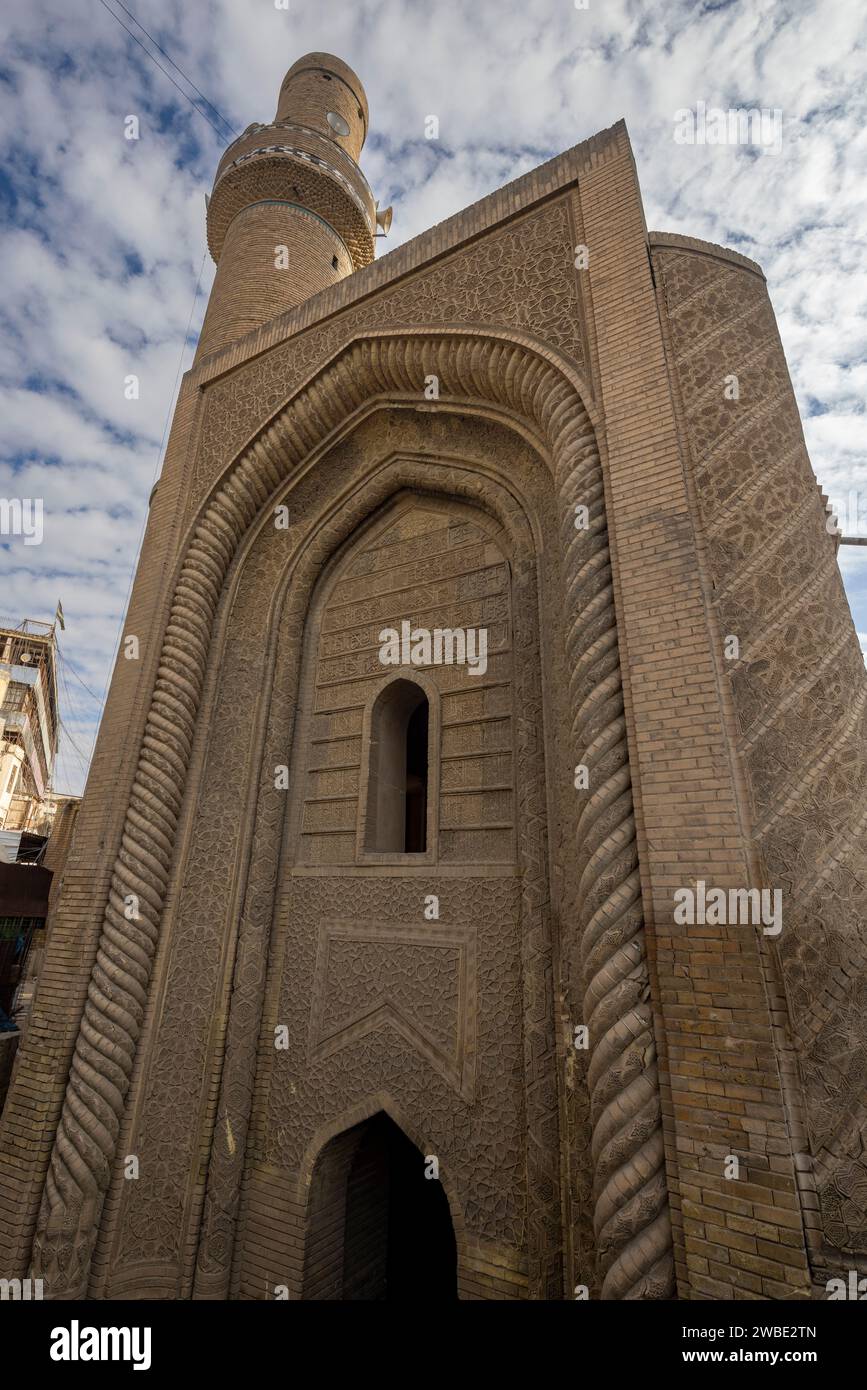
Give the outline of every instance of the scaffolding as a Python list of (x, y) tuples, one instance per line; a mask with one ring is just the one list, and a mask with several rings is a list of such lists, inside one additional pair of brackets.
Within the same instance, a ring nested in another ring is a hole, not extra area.
[(50, 827), (54, 807), (51, 786), (58, 744), (59, 728), (55, 625), (30, 619), (10, 624), (0, 618), (0, 830), (45, 833)]

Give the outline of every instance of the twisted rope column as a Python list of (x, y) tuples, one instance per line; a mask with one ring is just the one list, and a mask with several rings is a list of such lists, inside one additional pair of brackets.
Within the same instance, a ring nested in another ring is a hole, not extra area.
[(33, 1274), (44, 1278), (50, 1298), (84, 1298), (102, 1203), (109, 1181), (144, 1012), (207, 657), (211, 628), (225, 573), (238, 542), (277, 481), (277, 474), (261, 468), (252, 457), (245, 459), (206, 514), (193, 539), (174, 596), (109, 895), (39, 1213), (32, 1255)]
[[(666, 1299), (674, 1294), (674, 1272), (659, 1090), (642, 907), (602, 470), (594, 435), (586, 421), (577, 423), (570, 449), (560, 451), (556, 464), (565, 596), (566, 639), (572, 743), (575, 762), (588, 768), (588, 787), (578, 815), (577, 901), (576, 908), (583, 995), (583, 1022), (589, 1029), (591, 1052), (587, 1078), (590, 1090), (594, 1179), (594, 1222), (603, 1299)], [(576, 505), (588, 507), (587, 529), (576, 529)]]

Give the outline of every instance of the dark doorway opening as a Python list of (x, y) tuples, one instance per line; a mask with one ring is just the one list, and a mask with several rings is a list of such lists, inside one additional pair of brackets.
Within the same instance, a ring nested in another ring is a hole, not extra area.
[(425, 1158), (388, 1116), (381, 1112), (366, 1124), (347, 1177), (343, 1271), (343, 1300), (426, 1302), (457, 1300), (457, 1259), (455, 1238), (448, 1201), (439, 1180), (425, 1177)]

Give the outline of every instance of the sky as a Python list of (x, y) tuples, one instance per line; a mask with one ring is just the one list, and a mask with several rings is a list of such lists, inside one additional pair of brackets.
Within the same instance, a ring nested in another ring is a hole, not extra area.
[[(865, 239), (867, 204), (867, 13), (853, 0), (687, 1), (553, 0), (287, 0), (159, 0), (34, 0), (4, 7), (0, 28), (0, 498), (43, 499), (43, 543), (27, 544), (24, 535), (0, 535), (0, 618), (52, 620), (60, 597), (67, 627), (60, 635), (62, 740), (55, 789), (80, 793), (112, 667), (153, 483), (158, 474), (179, 377), (190, 366), (214, 270), (205, 248), (204, 199), (223, 148), (252, 121), (270, 121), (285, 70), (308, 50), (335, 52), (358, 72), (371, 102), (371, 132), (360, 162), (382, 205), (394, 204), (394, 224), (380, 255), (622, 117), (631, 135), (650, 229), (685, 233), (735, 248), (758, 261), (766, 273), (816, 475), (843, 515), (845, 533), (867, 535), (867, 463), (863, 448), (867, 370)], [(709, 107), (780, 111), (779, 147), (677, 143), (677, 112)], [(844, 546), (839, 561), (862, 646), (867, 651), (867, 547)], [(427, 116), (439, 117), (439, 139), (425, 138)], [(200, 100), (163, 54), (172, 59), (212, 106)], [(130, 114), (139, 118), (139, 140), (125, 139)], [(128, 376), (139, 377), (139, 399), (128, 399)]]

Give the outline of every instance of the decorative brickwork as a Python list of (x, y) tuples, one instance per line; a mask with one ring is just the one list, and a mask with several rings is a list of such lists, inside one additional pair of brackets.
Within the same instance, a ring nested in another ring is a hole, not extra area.
[[(859, 1256), (867, 1249), (867, 1114), (864, 1103), (864, 1038), (867, 1027), (867, 852), (862, 831), (867, 812), (867, 676), (842, 585), (824, 505), (809, 460), (764, 278), (751, 263), (690, 239), (657, 237), (654, 242), (654, 261), (667, 314), (701, 523), (705, 536), (721, 630), (740, 637), (740, 655), (728, 669), (738, 728), (738, 749), (748, 778), (752, 832), (766, 882), (783, 891), (784, 928), (774, 947), (785, 987), (789, 1033), (797, 1053), (813, 1167), (822, 1213), (819, 1261), (834, 1260), (827, 1247)], [(729, 372), (738, 375), (739, 401), (724, 400), (723, 380)]]
[(326, 54), (315, 54), (291, 68), (282, 86), (275, 125), (254, 127), (233, 143), (220, 162), (208, 206), (208, 245), (219, 266), (198, 347), (197, 358), (223, 348), (270, 319), (373, 261), (376, 210), (372, 192), (356, 164), (367, 130), (366, 100), (356, 75), (344, 64)]
[[(40, 988), (0, 1129), (0, 1260), (7, 1276), (38, 1273), (49, 1297), (376, 1298), (388, 1284), (384, 1226), (392, 1152), (436, 1156), (460, 1298), (803, 1298), (867, 1245), (859, 1053), (865, 1030), (858, 761), (865, 682), (763, 284), (745, 258), (681, 238), (648, 238), (629, 142), (622, 122), (373, 263), (373, 197), (356, 164), (369, 120), (358, 78), (336, 58), (315, 53), (289, 71), (272, 125), (250, 127), (221, 160), (208, 220), (218, 271), (195, 366), (184, 382), (126, 622), (141, 637), (141, 662), (119, 662), (54, 917)], [(394, 678), (413, 684), (428, 720), (423, 844), (379, 841), (385, 733), (376, 713)], [(728, 887), (780, 883), (789, 903), (778, 947), (753, 926), (677, 923), (674, 894), (701, 878)], [(379, 634), (405, 620), (426, 628), (484, 629), (490, 642), (484, 673), (451, 664), (383, 668)], [(724, 367), (749, 387), (735, 416), (716, 388)], [(740, 632), (741, 658), (727, 666), (721, 641)], [(139, 1180), (124, 1180), (126, 1154), (139, 1157)]]
[[(182, 571), (167, 636), (162, 681), (157, 684), (138, 777), (139, 795), (147, 795), (148, 816), (133, 804), (128, 814), (127, 849), (115, 866), (115, 883), (105, 925), (107, 949), (98, 960), (89, 1009), (95, 1021), (106, 989), (101, 976), (107, 972), (115, 998), (124, 997), (123, 1031), (133, 1045), (141, 1029), (136, 969), (146, 941), (152, 942), (142, 960), (152, 961), (159, 921), (157, 906), (165, 891), (165, 870), (151, 888), (136, 866), (157, 863), (170, 843), (177, 824), (179, 787), (189, 756), (189, 737), (177, 723), (182, 711), (190, 732), (202, 675), (191, 685), (192, 670), (180, 634), (206, 644), (217, 596), (214, 578), (229, 561), (227, 521), (239, 538), (293, 459), (292, 439), (282, 424), (304, 417), (304, 397), (253, 448), (203, 517)], [(491, 400), (514, 388), (539, 421), (555, 419), (557, 432), (551, 442), (555, 458), (563, 451), (567, 455), (586, 434), (586, 414), (572, 387), (540, 359), (532, 372), (510, 370), (509, 355), (524, 352), (517, 347), (480, 354), (473, 338), (383, 339), (378, 353), (356, 346), (353, 358), (331, 365), (308, 395), (307, 420), (319, 430), (327, 429), (329, 392), (339, 413), (347, 411), (347, 383), (366, 394), (373, 388), (364, 378), (371, 370), (386, 374), (375, 386), (399, 390), (408, 371), (419, 374), (425, 362), (436, 369), (444, 395), (478, 394)], [(75, 1144), (94, 1043), (82, 1035), (72, 1069), (77, 1078), (67, 1094), (67, 1115), (61, 1122), (64, 1139), (56, 1150), (35, 1248), (37, 1264), (54, 1288), (70, 1275), (73, 1289), (81, 1278), (96, 1230), (92, 1212), (99, 1207), (106, 1182), (101, 1164)], [(540, 1289), (550, 1291), (553, 1270), (545, 1267), (556, 1251), (556, 1234), (543, 1211), (552, 1209), (554, 1171), (543, 1155), (554, 1140), (557, 1102), (552, 1073), (551, 1043), (540, 1050), (526, 1039), (532, 1079), (527, 1092), (528, 1124), (533, 1140), (528, 1155), (530, 1190), (538, 1171)], [(521, 845), (528, 915), (524, 924), (524, 988), (531, 986), (533, 953), (540, 948), (546, 920), (529, 870), (543, 862), (525, 832)], [(149, 920), (147, 933), (125, 921), (118, 909), (130, 891), (139, 891)], [(535, 1030), (553, 1016), (541, 980), (524, 1019)], [(106, 1161), (114, 1151), (113, 1131), (101, 1120), (102, 1095), (88, 1130), (101, 1126), (100, 1142)], [(620, 1241), (655, 1217), (643, 1200), (626, 1219)], [(610, 892), (619, 898), (620, 886), (607, 861), (604, 865)], [(79, 1234), (69, 1228), (69, 1205), (81, 1212)], [(164, 731), (170, 737), (166, 774), (159, 742)], [(128, 1083), (118, 1077), (118, 1102)]]
[[(590, 428), (567, 455), (560, 455), (556, 476), (564, 567), (564, 608), (574, 766), (587, 768), (588, 787), (581, 797), (576, 839), (577, 898), (569, 906), (580, 924), (580, 981), (583, 988), (583, 1018), (594, 1044), (587, 1077), (593, 1118), (594, 1226), (603, 1278), (602, 1297), (661, 1298), (672, 1296), (674, 1275), (653, 1019), (645, 955), (644, 926), (602, 473), (595, 437)], [(576, 527), (576, 505), (587, 507), (587, 528)]]
[[(571, 233), (569, 202), (564, 198), (518, 219), (416, 275), (380, 293), (374, 300), (329, 319), (209, 385), (203, 435), (190, 480), (186, 516), (191, 519), (229, 461), (295, 390), (356, 335), (374, 330), (417, 332), (420, 326), (489, 325), (508, 336), (510, 329), (532, 335), (572, 361), (580, 372), (585, 363), (580, 294), (569, 252)], [(422, 361), (417, 381), (404, 374), (401, 388), (423, 396), (425, 377), (435, 369)]]

